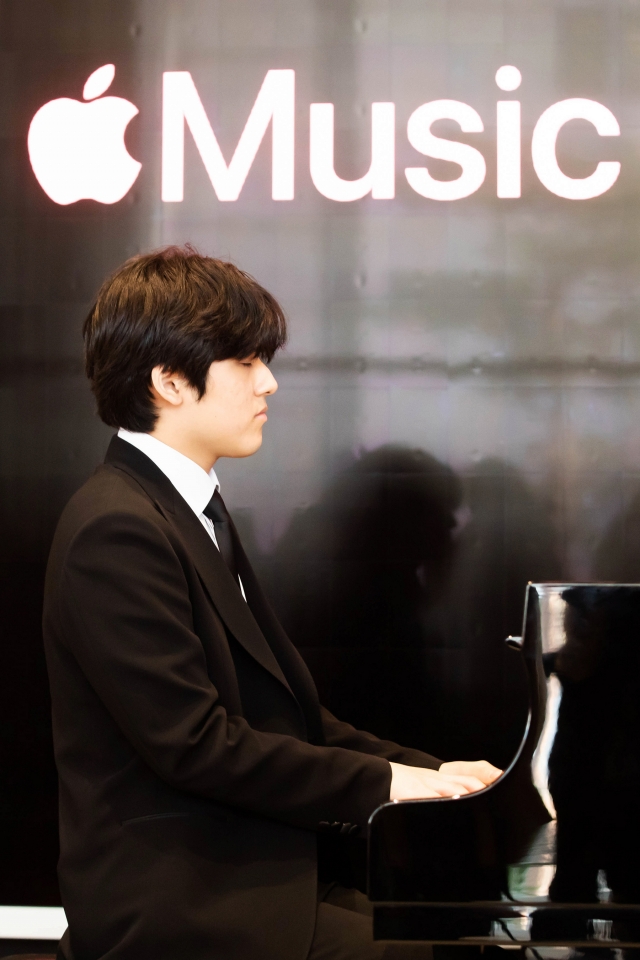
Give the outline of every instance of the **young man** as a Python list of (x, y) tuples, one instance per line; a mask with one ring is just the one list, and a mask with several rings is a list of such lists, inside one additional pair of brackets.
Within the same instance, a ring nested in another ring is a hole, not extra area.
[(247, 457), (259, 449), (275, 379), (265, 364), (286, 341), (285, 318), (275, 299), (237, 267), (175, 247), (130, 260), (104, 284), (84, 326), (86, 367), (102, 420), (117, 430), (103, 464), (70, 501), (59, 523), (51, 552), (46, 585), (44, 631), (52, 693), (55, 748), (60, 780), (60, 883), (69, 925), (60, 953), (71, 960), (289, 960), (383, 957), (385, 946), (374, 942), (362, 895), (317, 889), (317, 832), (330, 827), (343, 833), (360, 830), (376, 806), (390, 799), (456, 795), (481, 788), (499, 773), (487, 764), (445, 763), (352, 729), (320, 707), (312, 678), (263, 596), (220, 495), (214, 466), (219, 457)]

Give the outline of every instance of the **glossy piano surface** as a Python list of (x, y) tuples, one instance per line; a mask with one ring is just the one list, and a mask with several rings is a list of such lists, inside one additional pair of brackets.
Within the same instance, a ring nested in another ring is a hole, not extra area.
[(371, 817), (369, 841), (369, 895), (374, 904), (374, 934), (381, 939), (418, 939), (436, 942), (566, 944), (594, 947), (640, 945), (640, 585), (586, 584), (531, 584), (527, 587), (522, 638), (507, 639), (527, 671), (530, 705), (528, 719), (517, 754), (500, 779), (480, 793), (454, 798), (384, 804)]

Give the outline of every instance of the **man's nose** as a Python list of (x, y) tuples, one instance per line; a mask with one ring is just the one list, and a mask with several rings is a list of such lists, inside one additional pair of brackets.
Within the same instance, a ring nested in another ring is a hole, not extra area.
[(260, 395), (272, 395), (278, 390), (278, 383), (270, 370), (263, 361), (260, 361), (260, 371), (259, 388), (256, 392)]

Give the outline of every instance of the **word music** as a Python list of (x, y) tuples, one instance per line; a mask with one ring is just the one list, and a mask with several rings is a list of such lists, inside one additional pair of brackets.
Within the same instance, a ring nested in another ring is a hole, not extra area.
[[(184, 167), (185, 129), (189, 130), (218, 201), (233, 202), (239, 197), (266, 132), (271, 127), (271, 195), (274, 201), (294, 200), (295, 118), (295, 71), (290, 69), (268, 70), (230, 160), (227, 164), (190, 71), (168, 71), (163, 74), (162, 147), (162, 201), (177, 204), (184, 198)], [(99, 97), (112, 82), (116, 67), (110, 64), (96, 70), (84, 84), (84, 102), (63, 98), (46, 103), (34, 116), (29, 132), (29, 153), (34, 173), (46, 193), (57, 203), (66, 204), (85, 197), (112, 204), (124, 196), (137, 176), (141, 165), (129, 155), (124, 144), (124, 128), (138, 111), (134, 104), (119, 97)], [(336, 202), (351, 202), (369, 195), (375, 200), (394, 199), (396, 184), (396, 119), (394, 102), (373, 102), (371, 109), (371, 158), (368, 170), (359, 179), (347, 180), (336, 175), (334, 161), (334, 104), (313, 102), (310, 106), (310, 146), (309, 169), (312, 182), (320, 194)], [(403, 174), (415, 193), (435, 201), (455, 201), (472, 195), (482, 186), (487, 173), (485, 157), (472, 145), (435, 135), (431, 129), (438, 120), (454, 121), (466, 135), (484, 131), (483, 119), (473, 107), (459, 100), (439, 99), (418, 105), (409, 118), (406, 131), (409, 144), (422, 156), (456, 163), (462, 172), (453, 180), (437, 180), (425, 165), (406, 167)], [(600, 137), (620, 136), (620, 127), (613, 113), (600, 102), (583, 98), (570, 98), (552, 104), (539, 117), (533, 129), (531, 152), (534, 172), (547, 190), (560, 197), (575, 200), (593, 199), (611, 189), (622, 168), (618, 161), (600, 161), (587, 177), (569, 177), (560, 169), (555, 146), (561, 129), (571, 120), (588, 121)], [(514, 98), (497, 101), (496, 181), (498, 198), (521, 197), (521, 103)], [(515, 65), (500, 66), (495, 77), (499, 89), (511, 93), (519, 88), (523, 77)]]
[[(236, 201), (268, 126), (272, 123), (272, 199), (289, 200), (294, 199), (294, 126), (295, 102), (293, 69), (268, 71), (229, 165), (225, 162), (190, 73), (170, 71), (164, 74), (163, 150), (162, 198), (168, 202), (180, 202), (183, 197), (184, 127), (188, 125), (219, 201)], [(310, 174), (317, 191), (327, 198), (341, 202), (353, 201), (370, 194), (374, 200), (395, 198), (395, 105), (391, 102), (375, 102), (371, 110), (371, 162), (368, 172), (356, 180), (343, 180), (334, 171), (334, 105), (329, 103), (313, 103), (310, 107)], [(423, 156), (455, 162), (463, 172), (454, 180), (442, 181), (434, 179), (425, 166), (405, 168), (405, 175), (410, 186), (420, 195), (434, 200), (451, 201), (469, 196), (479, 189), (486, 176), (486, 162), (480, 151), (470, 145), (435, 136), (430, 129), (437, 119), (455, 120), (464, 134), (484, 131), (483, 121), (474, 107), (460, 101), (442, 99), (422, 104), (410, 116), (406, 130), (409, 142)], [(620, 130), (617, 120), (608, 108), (593, 100), (574, 98), (555, 103), (543, 113), (535, 125), (532, 141), (532, 160), (538, 178), (551, 193), (570, 199), (589, 199), (605, 192), (615, 183), (620, 171), (620, 162), (600, 161), (592, 175), (577, 180), (562, 173), (556, 158), (556, 141), (560, 130), (571, 118), (590, 121), (600, 136), (619, 136)], [(521, 196), (520, 101), (503, 99), (497, 103), (497, 197), (514, 199)], [(498, 86), (509, 91), (517, 89), (521, 81), (520, 71), (512, 66), (502, 66), (495, 75)]]

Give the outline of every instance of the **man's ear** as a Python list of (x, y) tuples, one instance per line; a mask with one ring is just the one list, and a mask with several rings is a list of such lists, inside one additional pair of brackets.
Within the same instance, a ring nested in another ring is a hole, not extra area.
[(182, 405), (185, 399), (185, 392), (189, 387), (185, 378), (161, 366), (155, 366), (151, 373), (151, 391), (156, 402), (165, 403), (171, 406), (176, 407)]

